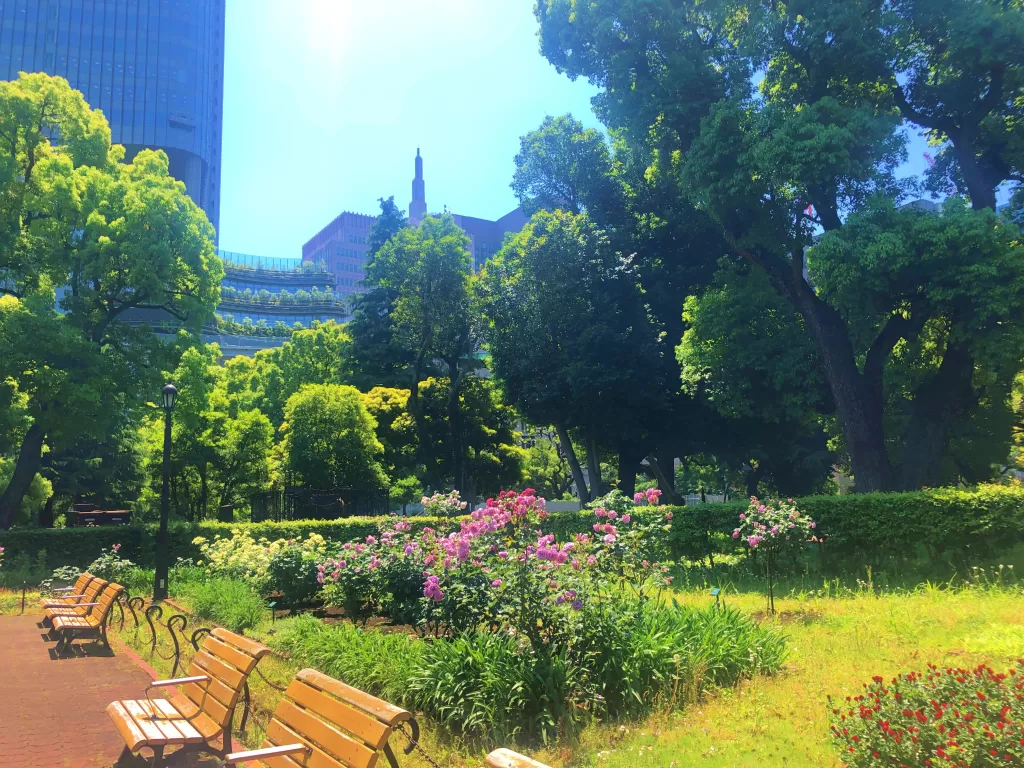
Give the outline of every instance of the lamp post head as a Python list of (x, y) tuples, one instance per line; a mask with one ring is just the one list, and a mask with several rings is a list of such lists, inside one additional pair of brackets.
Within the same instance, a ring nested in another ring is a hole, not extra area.
[(172, 384), (168, 384), (162, 389), (163, 408), (168, 412), (172, 411), (174, 407), (178, 393), (177, 388)]

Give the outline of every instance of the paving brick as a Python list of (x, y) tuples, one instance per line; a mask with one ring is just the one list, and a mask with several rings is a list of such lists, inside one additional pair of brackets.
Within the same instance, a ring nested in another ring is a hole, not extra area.
[(87, 641), (76, 642), (76, 654), (67, 658), (54, 658), (54, 643), (43, 638), (44, 631), (38, 624), (39, 616), (0, 616), (0, 766), (7, 768), (111, 768), (115, 763), (124, 745), (104, 710), (115, 699), (142, 697), (150, 677), (126, 656), (112, 654), (100, 644)]

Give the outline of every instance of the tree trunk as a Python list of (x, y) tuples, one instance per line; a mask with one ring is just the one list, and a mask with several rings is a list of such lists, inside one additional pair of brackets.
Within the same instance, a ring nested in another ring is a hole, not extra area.
[(618, 489), (630, 499), (634, 495), (636, 488), (637, 466), (638, 463), (634, 454), (628, 446), (624, 447), (620, 446), (617, 457), (618, 461)]
[(433, 480), (434, 464), (431, 460), (432, 456), (431, 447), (427, 438), (425, 423), (422, 414), (418, 388), (422, 374), (422, 369), (429, 340), (424, 338), (412, 365), (410, 391), (407, 407), (414, 420), (415, 433), (417, 438), (416, 453), (420, 461), (426, 468), (428, 483)]
[(51, 494), (44, 506), (39, 515), (39, 524), (40, 528), (52, 528), (54, 523), (54, 517), (53, 510), (54, 506), (55, 494)]
[(466, 491), (465, 454), (462, 443), (462, 436), (461, 413), (459, 407), (459, 393), (463, 379), (463, 374), (456, 363), (448, 365), (449, 371), (449, 393), (446, 406), (448, 416), (449, 446), (452, 461), (453, 487), (465, 498)]
[[(674, 480), (674, 472), (671, 477), (666, 474), (662, 465), (662, 461), (665, 457), (657, 457), (652, 453), (646, 457), (658, 483), (658, 487), (662, 492), (665, 503), (675, 506), (680, 506), (682, 501), (676, 494)], [(667, 463), (671, 465), (673, 459), (668, 459)]]
[(960, 136), (952, 142), (953, 150), (971, 200), (972, 210), (982, 210), (988, 208), (995, 210), (996, 206), (996, 184), (990, 183), (973, 153), (973, 145), (972, 136)]
[(597, 446), (596, 437), (588, 430), (586, 440), (588, 472), (590, 478), (591, 498), (598, 498), (604, 494), (604, 484), (601, 476), (600, 463)]
[(831, 389), (850, 455), (857, 490), (861, 492), (892, 490), (893, 480), (885, 444), (883, 420), (883, 405), (880, 391), (874, 391), (857, 368), (856, 360), (846, 324), (838, 313), (815, 295), (810, 287), (801, 278), (794, 294), (790, 298), (805, 321), (820, 355), (823, 371)]
[(757, 495), (758, 484), (760, 480), (761, 472), (760, 468), (752, 468), (745, 472), (745, 478), (746, 490), (748, 499)]
[(582, 504), (589, 503), (592, 497), (585, 481), (582, 469), (575, 451), (568, 434), (566, 427), (562, 425), (556, 425), (555, 428), (560, 444), (560, 448), (564, 453), (569, 464), (572, 475), (577, 488), (577, 493)]
[(19, 451), (18, 458), (10, 481), (0, 498), (0, 528), (9, 529), (20, 512), (22, 502), (30, 487), (32, 481), (41, 466), (42, 452), (45, 436), (42, 426), (37, 422), (33, 422), (26, 433)]
[(207, 518), (208, 510), (208, 492), (207, 465), (205, 462), (200, 467), (200, 475), (201, 485), (199, 507), (197, 517), (197, 521), (202, 522)]
[(956, 421), (970, 406), (975, 398), (972, 382), (974, 363), (973, 354), (958, 345), (949, 345), (938, 371), (932, 378), (921, 385), (915, 393), (910, 423), (906, 432), (900, 482), (901, 490), (912, 490), (935, 486), (941, 483), (940, 464), (947, 442), (949, 431)]

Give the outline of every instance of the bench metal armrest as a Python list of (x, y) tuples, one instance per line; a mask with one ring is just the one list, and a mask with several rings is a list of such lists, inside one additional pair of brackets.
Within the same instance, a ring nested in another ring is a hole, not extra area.
[(56, 605), (47, 607), (93, 607), (101, 605), (101, 603), (97, 602), (92, 602), (90, 603), (77, 603), (73, 605), (69, 606)]
[[(83, 594), (78, 595), (71, 595), (63, 596), (60, 600), (78, 600), (87, 596)], [(48, 607), (57, 607), (63, 605), (67, 605), (63, 601), (58, 603), (44, 603)]]
[[(205, 675), (152, 681), (145, 690), (146, 699), (150, 703), (153, 714), (152, 719), (157, 720), (166, 717), (161, 713), (160, 709), (153, 704), (150, 692), (153, 688), (174, 685), (194, 684), (205, 683), (203, 694), (203, 703), (207, 694), (208, 684), (212, 678)], [(190, 721), (198, 712), (189, 717), (183, 718)]]
[(298, 753), (299, 752), (311, 752), (310, 748), (302, 744), (293, 744), (227, 754), (219, 766), (231, 765), (252, 760), (264, 760), (268, 758)]
[(152, 681), (146, 688), (147, 691), (154, 687), (160, 687), (172, 685), (180, 685), (194, 683), (209, 682), (209, 676), (203, 675), (198, 676)]
[(69, 592), (73, 590), (75, 586), (67, 586), (65, 587), (53, 588), (49, 591), (54, 592)]

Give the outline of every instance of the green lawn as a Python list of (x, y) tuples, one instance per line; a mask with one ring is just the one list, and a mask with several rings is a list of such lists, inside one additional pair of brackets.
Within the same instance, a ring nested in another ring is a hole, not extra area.
[[(725, 602), (782, 627), (790, 639), (791, 655), (781, 675), (754, 679), (689, 706), (681, 713), (662, 713), (640, 723), (604, 725), (589, 729), (578, 746), (533, 750), (531, 755), (554, 766), (597, 766), (601, 768), (683, 768), (694, 765), (727, 767), (754, 766), (797, 768), (841, 765), (828, 740), (826, 696), (852, 693), (871, 677), (924, 668), (926, 664), (969, 666), (984, 662), (1007, 669), (1024, 651), (1024, 593), (1011, 576), (1000, 586), (947, 588), (929, 585), (877, 594), (854, 581), (851, 589), (837, 589), (835, 585), (787, 587), (791, 596), (777, 599), (778, 617), (764, 617), (765, 601), (755, 581), (726, 588)], [(255, 712), (249, 730), (240, 736), (250, 745), (257, 744), (266, 721), (280, 695), (260, 680), (253, 681)], [(444, 766), (480, 766), (480, 754), (467, 752), (445, 742), (427, 726), (422, 741)], [(705, 584), (694, 583), (667, 596), (686, 603), (711, 603)], [(277, 683), (286, 683), (294, 673), (293, 664), (269, 659), (261, 667)], [(148, 629), (135, 636), (129, 625), (118, 636), (148, 656)], [(0, 613), (17, 613), (20, 608), (20, 593), (0, 590)], [(416, 755), (400, 757), (402, 768), (428, 768), (428, 763)], [(37, 595), (30, 595), (26, 611), (37, 611)], [(161, 672), (170, 672), (167, 661), (151, 659)], [(268, 621), (255, 634), (264, 636), (275, 629)]]
[[(827, 738), (826, 696), (853, 692), (874, 675), (889, 676), (900, 671), (923, 668), (927, 664), (967, 666), (985, 661), (1007, 669), (1024, 651), (1024, 595), (1017, 589), (965, 589), (950, 591), (925, 586), (904, 594), (793, 598), (777, 601), (779, 616), (770, 620), (782, 625), (791, 638), (792, 654), (783, 673), (773, 678), (758, 678), (691, 707), (684, 713), (653, 718), (620, 734), (617, 729), (597, 728), (574, 759), (582, 764), (628, 768), (704, 765), (734, 768), (741, 766), (841, 766)], [(759, 594), (749, 592), (728, 596), (728, 602), (751, 612), (764, 611), (764, 599)], [(681, 601), (707, 600), (706, 594), (676, 593)]]

